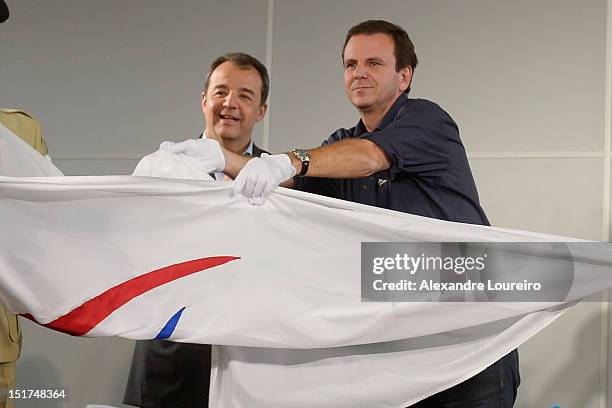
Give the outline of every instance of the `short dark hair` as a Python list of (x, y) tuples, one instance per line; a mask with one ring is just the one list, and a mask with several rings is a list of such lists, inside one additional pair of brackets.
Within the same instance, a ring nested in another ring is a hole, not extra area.
[(215, 59), (210, 66), (204, 82), (204, 92), (206, 93), (208, 89), (211, 75), (217, 67), (226, 62), (230, 62), (239, 68), (245, 70), (252, 67), (256, 69), (260, 76), (262, 83), (260, 105), (264, 105), (266, 103), (269, 92), (269, 76), (266, 67), (256, 58), (248, 54), (241, 52), (230, 52), (232, 53), (227, 53)]
[[(367, 20), (356, 25), (350, 28), (346, 36), (342, 51), (342, 60), (344, 64), (344, 52), (350, 38), (356, 35), (364, 34), (369, 35), (381, 33), (388, 35), (393, 39), (394, 45), (394, 54), (396, 61), (396, 72), (398, 72), (403, 68), (410, 66), (414, 71), (418, 63), (418, 59), (414, 49), (414, 46), (407, 33), (404, 29), (399, 26), (384, 20)], [(410, 86), (406, 91), (407, 93), (410, 89)]]

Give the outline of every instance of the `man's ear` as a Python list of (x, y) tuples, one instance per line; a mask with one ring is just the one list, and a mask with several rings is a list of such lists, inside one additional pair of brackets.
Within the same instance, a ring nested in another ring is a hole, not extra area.
[(267, 112), (267, 103), (263, 103), (265, 104), (259, 106), (258, 111), (257, 122), (261, 121), (264, 117), (266, 112)]
[(399, 70), (400, 78), (400, 91), (403, 92), (410, 87), (410, 85), (412, 81), (413, 73), (413, 68), (410, 66), (408, 66), (403, 68)]
[(206, 105), (206, 93), (204, 92), (202, 92), (201, 97), (201, 104), (202, 112), (204, 112)]

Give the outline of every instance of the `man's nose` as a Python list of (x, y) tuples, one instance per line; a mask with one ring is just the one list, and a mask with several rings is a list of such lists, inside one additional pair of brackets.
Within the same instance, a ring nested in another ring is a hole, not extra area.
[(224, 99), (223, 104), (224, 107), (230, 108), (237, 107), (237, 99), (234, 93), (233, 92), (229, 92)]
[(367, 78), (368, 74), (368, 71), (366, 66), (362, 64), (358, 64), (355, 68), (355, 69), (353, 74), (355, 78)]

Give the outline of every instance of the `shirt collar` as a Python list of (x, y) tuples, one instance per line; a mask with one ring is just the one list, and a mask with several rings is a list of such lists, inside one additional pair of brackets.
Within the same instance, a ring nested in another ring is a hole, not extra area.
[(253, 154), (253, 146), (254, 144), (252, 140), (251, 140), (249, 144), (245, 150), (242, 154), (246, 156), (252, 156)]
[[(251, 139), (249, 144), (246, 149), (242, 152), (242, 155), (248, 156), (252, 156), (253, 154), (253, 146), (254, 144), (252, 139)], [(208, 138), (206, 134), (206, 130), (205, 129), (202, 135), (202, 138)]]
[[(392, 123), (396, 118), (400, 110), (404, 104), (408, 102), (408, 98), (406, 94), (402, 93), (387, 112), (379, 124), (374, 131), (383, 129)], [(361, 118), (355, 128), (355, 136), (358, 137), (367, 132), (367, 130)]]

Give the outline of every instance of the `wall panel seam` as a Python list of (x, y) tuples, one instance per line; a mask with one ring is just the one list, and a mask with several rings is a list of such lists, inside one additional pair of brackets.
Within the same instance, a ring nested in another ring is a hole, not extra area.
[[(266, 58), (265, 62), (270, 78), (272, 77), (273, 49), (273, 39), (274, 17), (274, 0), (268, 0), (267, 7), (267, 18), (266, 41)], [(271, 109), (268, 110), (264, 118), (263, 127), (262, 144), (262, 148), (269, 151), (270, 145), (271, 113), (272, 115)], [(267, 102), (269, 107), (271, 106), (272, 96), (273, 82), (271, 79), (270, 83), (271, 83), (268, 95), (268, 100)]]
[[(610, 151), (612, 148), (612, 50), (612, 0), (607, 0), (606, 5), (606, 43), (605, 58), (604, 103), (604, 151), (605, 153), (603, 170), (604, 174), (603, 183), (603, 206), (604, 212), (602, 222), (602, 238), (605, 242), (610, 240), (610, 198), (611, 156)], [(605, 408), (608, 406), (609, 368), (610, 363), (609, 348), (609, 291), (602, 292), (601, 317), (601, 337), (600, 360), (602, 362), (600, 366), (600, 408)]]

